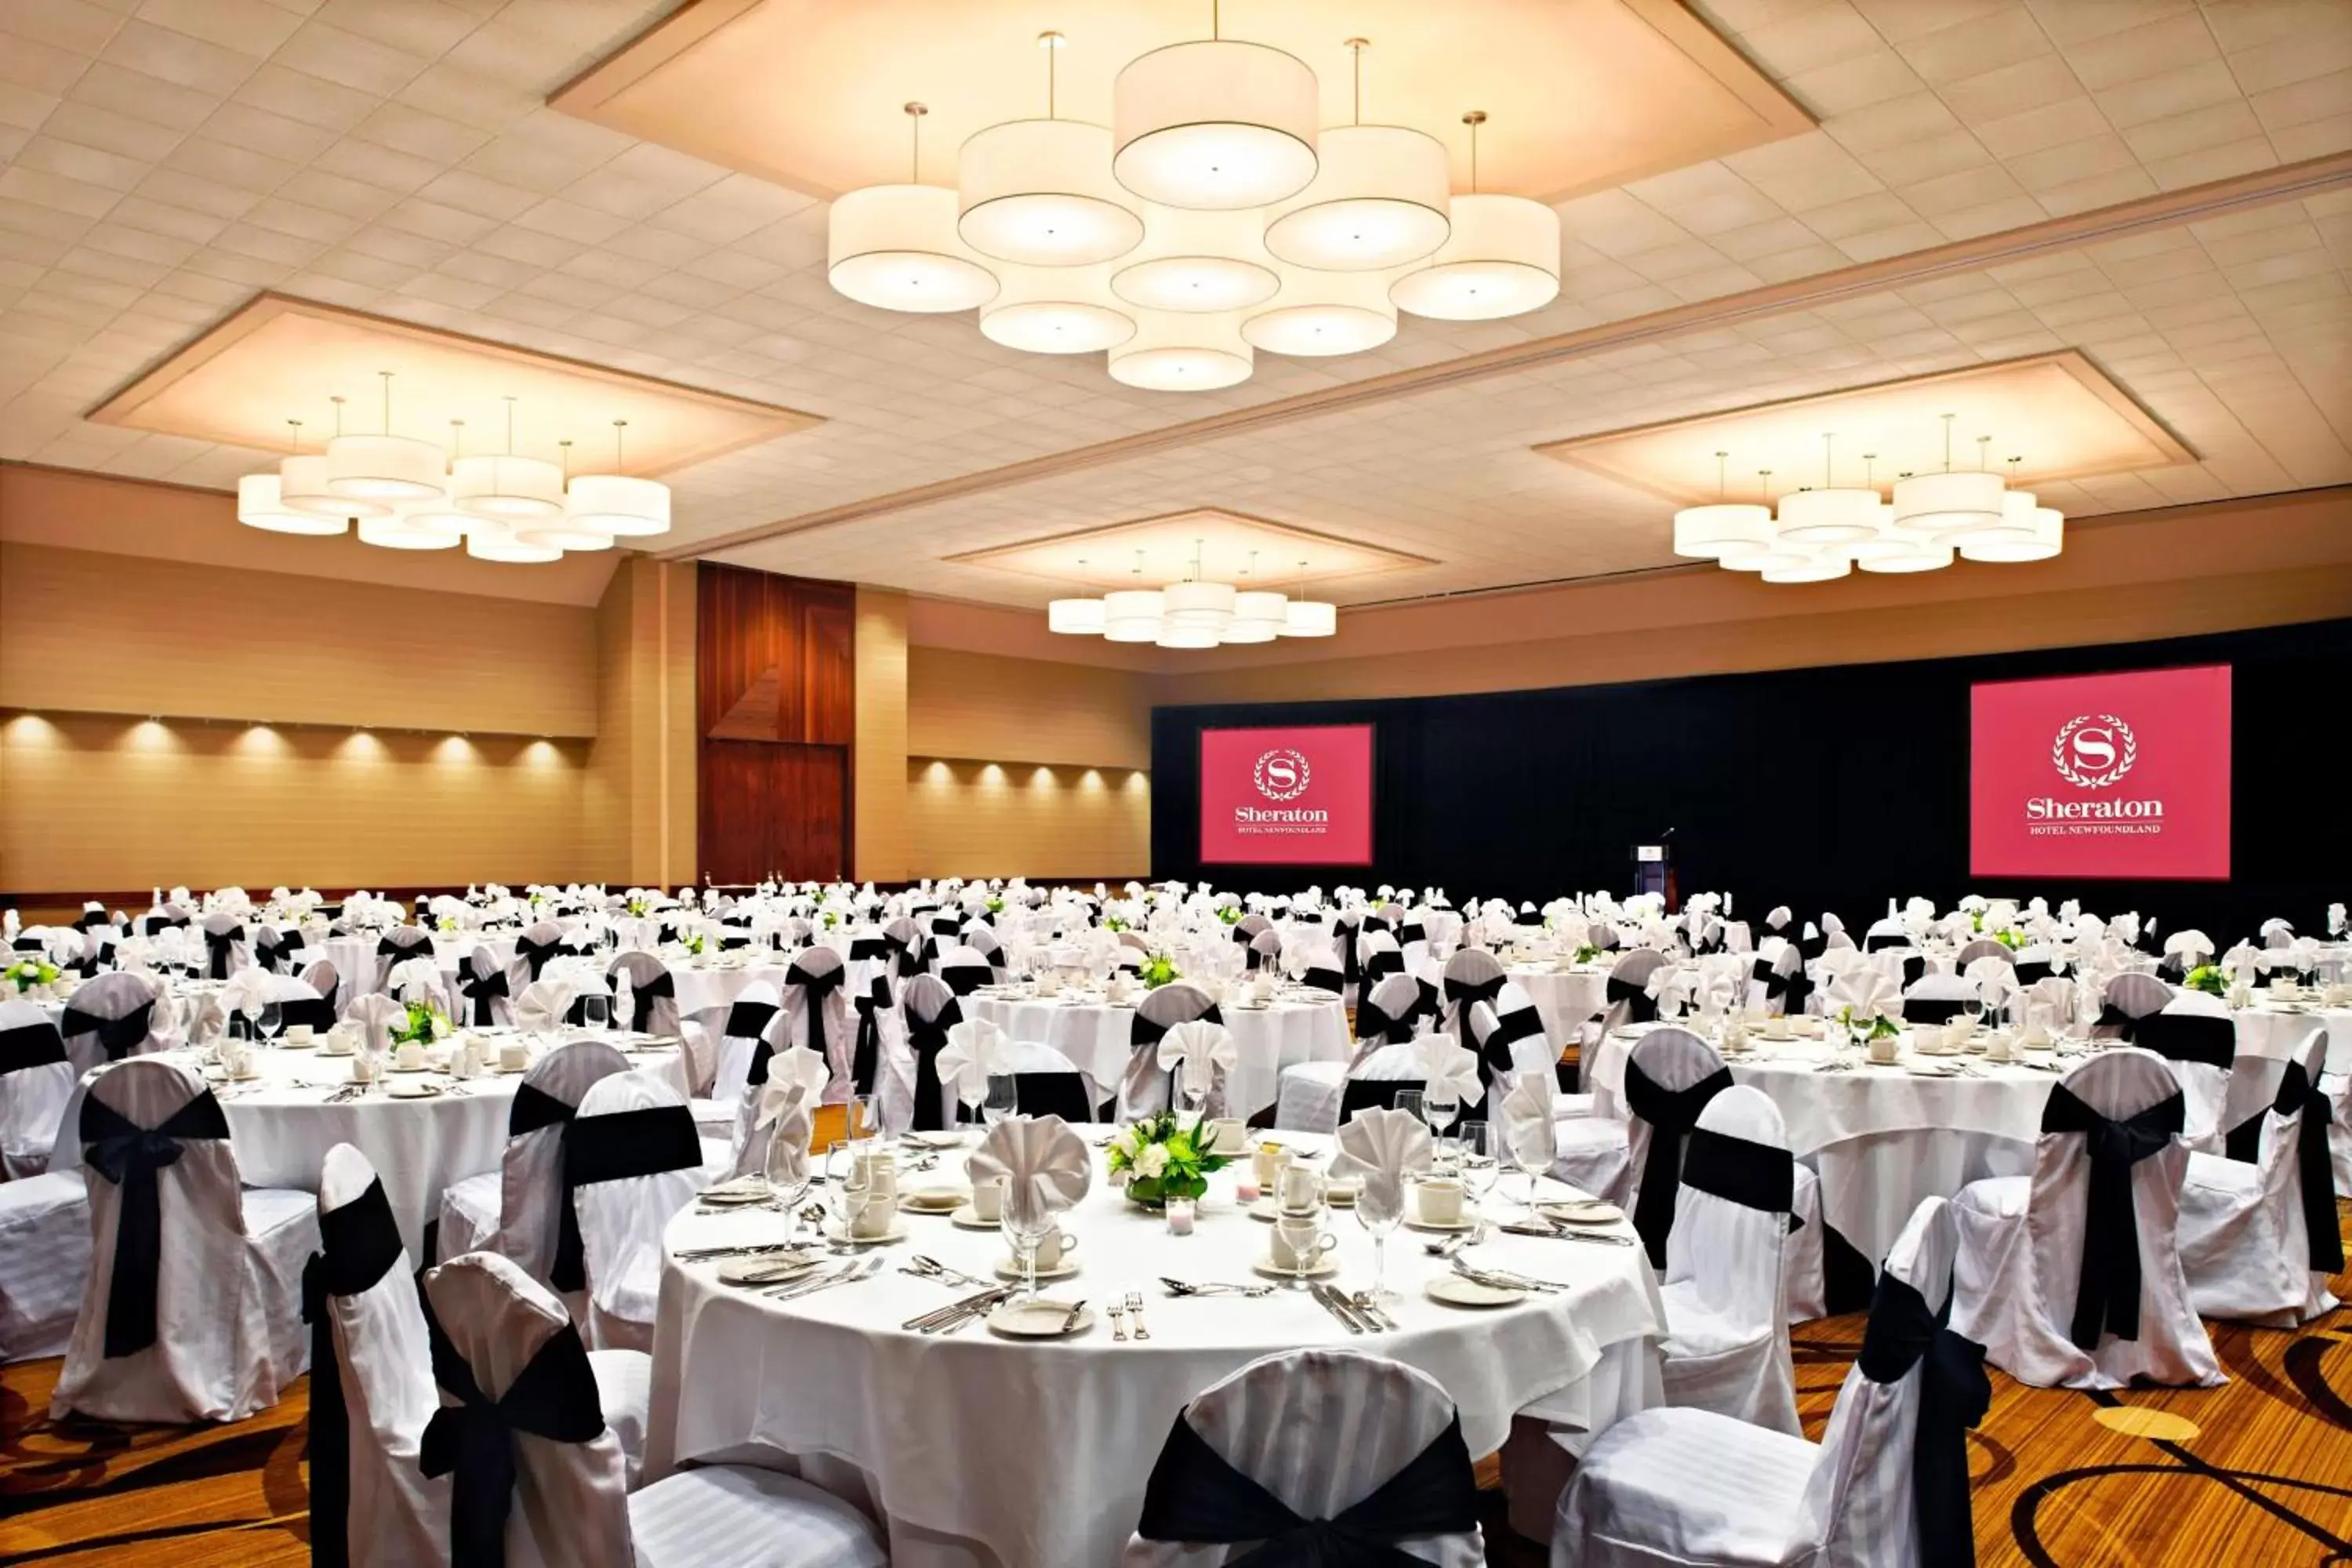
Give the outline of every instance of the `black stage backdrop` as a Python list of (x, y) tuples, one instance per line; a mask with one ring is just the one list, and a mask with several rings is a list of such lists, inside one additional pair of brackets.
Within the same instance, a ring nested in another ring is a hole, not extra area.
[[(2167, 641), (1515, 692), (1376, 700), (1156, 708), (1152, 721), (1152, 875), (1266, 892), (1319, 884), (1443, 886), (1450, 896), (1540, 900), (1581, 889), (1632, 890), (1632, 847), (1672, 835), (1681, 890), (1729, 890), (1738, 915), (1753, 921), (1783, 901), (1805, 920), (1833, 910), (1858, 930), (1893, 898), (1924, 895), (1947, 909), (1961, 895), (2078, 897), (2095, 913), (2137, 909), (2171, 928), (2196, 925), (2224, 946), (2281, 914), (2307, 934), (2322, 931), (2327, 902), (2352, 897), (2352, 816), (2342, 760), (2352, 657), (2352, 619)], [(1969, 696), (1972, 682), (2221, 662), (2234, 667), (2231, 881), (2013, 881), (1979, 887), (1969, 875)], [(1203, 727), (1372, 722), (1375, 726), (1375, 866), (1366, 868), (1203, 866), (1199, 859), (1198, 733)]]

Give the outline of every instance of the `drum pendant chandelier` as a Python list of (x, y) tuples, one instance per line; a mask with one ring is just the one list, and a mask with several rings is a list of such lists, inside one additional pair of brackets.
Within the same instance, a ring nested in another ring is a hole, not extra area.
[[(1045, 117), (990, 125), (962, 143), (953, 189), (920, 184), (919, 141), (907, 183), (850, 190), (834, 203), (828, 216), (828, 281), (846, 298), (881, 309), (929, 314), (978, 309), (981, 332), (1001, 345), (1049, 355), (1105, 352), (1113, 379), (1149, 390), (1204, 391), (1236, 385), (1254, 373), (1254, 350), (1293, 356), (1336, 356), (1376, 348), (1395, 334), (1400, 310), (1439, 320), (1489, 321), (1542, 308), (1559, 294), (1560, 233), (1556, 211), (1528, 198), (1476, 191), (1476, 129), (1486, 115), (1469, 112), (1472, 192), (1452, 195), (1446, 147), (1413, 127), (1362, 122), (1362, 37), (1344, 41), (1353, 58), (1355, 110), (1347, 125), (1318, 128), (1321, 87), (1308, 64), (1268, 45), (1224, 39), (1213, 5), (1211, 37), (1154, 49), (1128, 62), (1115, 79), (1110, 128), (1058, 118), (1057, 57), (1067, 40), (1045, 32)], [(919, 133), (924, 104), (903, 106)]]
[(1769, 497), (1770, 468), (1759, 470), (1756, 502), (1731, 501), (1725, 493), (1727, 452), (1718, 451), (1718, 500), (1678, 510), (1674, 519), (1673, 550), (1679, 556), (1714, 560), (1727, 570), (1754, 572), (1769, 583), (1813, 583), (1848, 576), (1854, 567), (1878, 574), (1910, 574), (1948, 567), (1957, 557), (1993, 564), (2048, 560), (2063, 552), (2063, 516), (1991, 470), (1985, 461), (1990, 436), (1979, 437), (1979, 462), (1973, 470), (1950, 467), (1952, 417), (1944, 417), (1945, 466), (1941, 471), (1900, 476), (1884, 500), (1867, 467), (1861, 488), (1836, 487), (1831, 434), (1823, 436), (1823, 484), (1782, 495), (1776, 514)]
[(464, 420), (450, 419), (447, 445), (394, 433), (391, 371), (383, 372), (383, 428), (374, 435), (347, 435), (341, 429), (344, 398), (331, 397), (338, 429), (320, 454), (301, 451), (301, 420), (289, 419), (291, 450), (275, 469), (240, 477), (237, 488), (237, 520), (247, 526), (282, 533), (330, 536), (346, 533), (355, 522), (360, 542), (381, 548), (422, 551), (464, 547), (476, 558), (508, 563), (548, 563), (572, 551), (609, 550), (615, 537), (665, 533), (670, 526), (670, 491), (657, 481), (625, 475), (622, 437), (627, 421), (614, 420), (614, 472), (570, 476), (568, 439), (559, 443), (565, 459), (561, 465), (515, 450), (515, 398), (506, 398), (506, 443), (502, 453), (461, 453)]
[(1139, 551), (1132, 586), (1100, 595), (1056, 598), (1048, 605), (1048, 630), (1055, 634), (1097, 636), (1113, 642), (1150, 643), (1166, 648), (1202, 649), (1222, 645), (1270, 642), (1280, 637), (1326, 637), (1336, 633), (1336, 605), (1307, 598), (1305, 587), (1306, 561), (1299, 562), (1300, 587), (1297, 595), (1202, 579), (1197, 541), (1195, 563), (1188, 578), (1156, 588), (1145, 588)]

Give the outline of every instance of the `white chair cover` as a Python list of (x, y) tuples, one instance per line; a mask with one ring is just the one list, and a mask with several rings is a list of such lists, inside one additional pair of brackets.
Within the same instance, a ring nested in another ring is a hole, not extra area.
[[(1551, 1568), (1766, 1568), (1801, 1563), (1816, 1568), (1916, 1568), (1922, 1560), (1915, 1466), (1927, 1377), (1940, 1373), (1952, 1379), (1956, 1419), (1970, 1423), (1982, 1413), (1972, 1398), (1985, 1391), (1980, 1369), (1971, 1379), (1969, 1349), (1945, 1342), (1956, 1371), (1934, 1366), (1927, 1355), (1856, 1363), (1840, 1391), (1822, 1445), (1705, 1411), (1673, 1408), (1647, 1410), (1610, 1426), (1591, 1446), (1560, 1501), (1551, 1551)], [(1941, 1310), (1950, 1300), (1956, 1231), (1944, 1199), (1925, 1201), (1903, 1229), (1886, 1260), (1885, 1275), (1904, 1289), (1891, 1292), (1884, 1280), (1874, 1312), (1915, 1314)], [(1970, 1528), (1965, 1510), (1958, 1521), (1937, 1521), (1937, 1530)], [(1958, 1480), (1965, 1510), (1965, 1449)]]
[[(379, 939), (373, 971), (369, 989), (380, 994), (387, 991), (393, 972), (401, 963), (415, 957), (431, 958), (435, 952), (431, 934), (419, 927), (399, 926), (384, 931)], [(387, 946), (394, 951), (383, 951)]]
[(1181, 979), (1161, 986), (1146, 994), (1136, 1009), (1133, 1047), (1119, 1086), (1118, 1115), (1121, 1121), (1131, 1121), (1166, 1109), (1169, 1104), (1169, 1072), (1159, 1065), (1159, 1042), (1166, 1031), (1177, 1025), (1204, 1017), (1222, 1019), (1213, 1002), (1202, 987)]
[(1793, 1435), (1800, 1432), (1786, 1321), (1783, 1253), (1792, 1205), (1793, 1168), (1780, 1112), (1761, 1091), (1736, 1085), (1710, 1099), (1685, 1143), (1685, 1166), (1660, 1287), (1667, 1321), (1662, 1373), (1668, 1404), (1706, 1409)]
[(1413, 1033), (1421, 999), (1419, 985), (1407, 974), (1391, 974), (1373, 985), (1356, 1009), (1357, 1048), (1350, 1061), (1327, 1060), (1291, 1064), (1279, 1071), (1275, 1128), (1330, 1133), (1339, 1125), (1348, 1081), (1358, 1079), (1402, 1079), (1418, 1076), (1420, 1069)]
[(606, 1118), (630, 1116), (631, 1140), (642, 1151), (640, 1173), (574, 1185), (573, 1194), (586, 1274), (588, 1341), (593, 1347), (650, 1351), (663, 1256), (661, 1235), (668, 1221), (693, 1200), (700, 1183), (700, 1149), (683, 1100), (673, 1087), (651, 1075), (634, 1072), (608, 1075), (592, 1085), (581, 1100), (573, 1127), (575, 1145), (613, 1125)]
[[(144, 976), (118, 972), (100, 974), (76, 987), (68, 1001), (60, 1023), (68, 1055), (79, 1075), (111, 1060), (169, 1048), (178, 1043), (170, 1000), (158, 994), (160, 984)], [(142, 1034), (132, 1020), (143, 1015), (148, 1023)]]
[(607, 1075), (628, 1071), (627, 1058), (608, 1041), (582, 1039), (556, 1046), (532, 1064), (518, 1089), (500, 1169), (463, 1179), (444, 1189), (436, 1252), (444, 1260), (489, 1247), (513, 1258), (536, 1277), (544, 1278), (552, 1263), (558, 1221), (562, 1130), (591, 1085)]
[(763, 1043), (772, 1054), (777, 1047), (783, 1018), (782, 995), (777, 987), (767, 981), (754, 981), (746, 985), (729, 1006), (719, 1029), (709, 1100), (715, 1115), (706, 1118), (698, 1109), (698, 1121), (709, 1124), (722, 1118), (731, 1131), (748, 1091), (751, 1070)]
[[(2137, 1021), (2141, 1032), (2149, 1034), (2148, 1045), (2164, 1059), (2184, 1095), (2185, 1119), (2182, 1137), (2191, 1149), (2218, 1153), (2234, 1056), (2234, 1030), (2227, 1001), (2200, 991), (2183, 991), (2170, 997), (2155, 1016), (2166, 1021), (2160, 1024), (2145, 1017)], [(2209, 1038), (2219, 1045), (2211, 1060), (2181, 1053), (2173, 1042), (2160, 1042), (2153, 1033), (2179, 1018), (2210, 1018), (2221, 1021), (2209, 1026)]]
[[(2252, 1136), (2231, 1141), (2255, 1144), (2254, 1160), (2191, 1152), (2187, 1162), (2180, 1198), (2179, 1249), (2191, 1304), (2199, 1315), (2285, 1328), (2314, 1319), (2338, 1304), (2326, 1287), (2334, 1267), (2322, 1267), (2312, 1245), (2308, 1215), (2303, 1187), (2302, 1141), (2326, 1044), (2325, 1031), (2314, 1030), (2291, 1058), (2243, 1056), (2230, 1075), (2231, 1107), (2224, 1116), (2225, 1129), (2244, 1128)], [(2319, 1175), (2325, 1160), (2315, 1160), (2314, 1176)], [(2336, 1217), (2330, 1203), (2326, 1215), (2332, 1226)], [(2314, 1140), (2315, 1155), (2325, 1145)]]
[(510, 1026), (515, 1023), (514, 998), (520, 991), (489, 949), (478, 943), (465, 959), (452, 986), (453, 1020), (465, 1027)]
[[(97, 1076), (78, 1115), (86, 1147), (92, 1267), (51, 1405), (53, 1416), (73, 1412), (106, 1420), (187, 1422), (237, 1420), (272, 1404), (306, 1362), (299, 1311), (299, 1276), (319, 1236), (311, 1194), (278, 1189), (241, 1190), (225, 1120), (198, 1074), (177, 1061), (150, 1058), (122, 1062)], [(126, 1201), (143, 1205), (150, 1181), (158, 1219), (152, 1316), (134, 1308), (110, 1313)], [(152, 1166), (118, 1130), (126, 1126), (179, 1138), (179, 1156), (167, 1165)], [(122, 1180), (110, 1178), (102, 1165), (113, 1164)]]
[(43, 1006), (26, 1001), (0, 1002), (0, 1179), (13, 1181), (38, 1174), (46, 1170), (79, 1073), (68, 1057), (62, 1035)]
[(831, 1073), (826, 1103), (846, 1104), (855, 1095), (853, 1070), (856, 1042), (854, 1010), (845, 987), (844, 960), (835, 950), (821, 947), (806, 950), (794, 957), (781, 992), (784, 1012), (779, 1048), (814, 1048), (819, 1044)]
[(2161, 1384), (2213, 1385), (2224, 1381), (2205, 1331), (2191, 1307), (2176, 1243), (2181, 1183), (2189, 1152), (2175, 1134), (2129, 1166), (2128, 1184), (2138, 1270), (2136, 1338), (2119, 1337), (2100, 1321), (2083, 1326), (2087, 1350), (2074, 1339), (2092, 1179), (2089, 1134), (2051, 1128), (2066, 1115), (2058, 1090), (2111, 1123), (2146, 1116), (2151, 1127), (2179, 1126), (2181, 1091), (2161, 1058), (2133, 1047), (2097, 1053), (2072, 1068), (2054, 1089), (2031, 1177), (1997, 1177), (1970, 1183), (1953, 1202), (1959, 1239), (1954, 1330), (1987, 1346), (1989, 1359), (2023, 1382), (2038, 1386), (2121, 1387), (2138, 1375)]
[[(1282, 1352), (1255, 1361), (1201, 1393), (1178, 1417), (1213, 1454), (1305, 1521), (1339, 1518), (1437, 1444), (1460, 1444), (1454, 1404), (1434, 1378), (1398, 1363), (1343, 1349)], [(1121, 1561), (1125, 1568), (1217, 1568), (1252, 1554), (1256, 1543), (1195, 1544), (1147, 1538), (1132, 1534)], [(1465, 1531), (1401, 1538), (1392, 1544), (1407, 1557), (1449, 1568), (1482, 1568), (1486, 1560), (1483, 1535), (1474, 1522)], [(1163, 1451), (1160, 1471), (1173, 1478), (1172, 1461)]]
[(88, 1197), (79, 1143), (78, 1113), (87, 1083), (74, 1087), (62, 1110), (58, 1136), (44, 1173), (0, 1183), (0, 1363), (65, 1354), (89, 1273), (92, 1242)]

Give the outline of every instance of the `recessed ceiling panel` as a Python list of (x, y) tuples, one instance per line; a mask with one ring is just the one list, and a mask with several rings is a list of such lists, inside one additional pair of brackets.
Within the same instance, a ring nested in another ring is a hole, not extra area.
[[(825, 198), (862, 185), (907, 180), (910, 162), (906, 101), (925, 102), (922, 179), (953, 185), (955, 149), (991, 124), (1046, 114), (1046, 58), (1034, 41), (1044, 30), (1061, 32), (1055, 109), (1059, 117), (1110, 124), (1113, 79), (1129, 59), (1158, 47), (1210, 36), (1210, 0), (698, 0), (556, 93), (556, 109)], [(1271, 45), (1297, 56), (1318, 73), (1323, 125), (1349, 124), (1354, 110), (1348, 38), (1369, 37), (1363, 67), (1363, 121), (1403, 124), (1439, 136), (1454, 152), (1455, 189), (1470, 187), (1465, 110), (1487, 111), (1479, 143), (1480, 188), (1552, 201), (1706, 160), (1812, 128), (1804, 110), (1675, 0), (1237, 0), (1222, 6), (1222, 37)]]
[(313, 450), (336, 430), (336, 396), (345, 433), (375, 433), (384, 428), (383, 372), (391, 371), (392, 428), (397, 434), (447, 442), (451, 419), (462, 419), (459, 447), (469, 453), (504, 450), (509, 397), (514, 400), (514, 450), (556, 461), (569, 439), (573, 470), (613, 471), (616, 418), (627, 420), (623, 451), (628, 473), (659, 474), (820, 423), (816, 416), (289, 297), (265, 293), (90, 412), (91, 421), (266, 450), (285, 450), (298, 418), (303, 447)]
[(945, 557), (955, 564), (987, 567), (1050, 581), (1057, 585), (1104, 590), (1137, 584), (1156, 586), (1194, 575), (1240, 584), (1254, 582), (1287, 591), (1302, 580), (1318, 586), (1339, 579), (1430, 564), (1426, 558), (1229, 511), (1207, 508)]
[(1775, 497), (1799, 489), (1889, 483), (1900, 474), (1930, 472), (1946, 467), (1945, 415), (1951, 415), (1951, 468), (1974, 468), (1979, 460), (2025, 485), (2163, 468), (2198, 458), (2084, 355), (2069, 351), (1565, 440), (1535, 448), (1563, 462), (1632, 484), (1680, 504), (1711, 500), (1718, 495), (1718, 452), (1729, 500), (1753, 500), (1761, 489)]

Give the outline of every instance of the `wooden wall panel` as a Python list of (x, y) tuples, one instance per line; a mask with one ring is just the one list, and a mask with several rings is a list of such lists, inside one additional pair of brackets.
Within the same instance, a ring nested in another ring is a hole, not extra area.
[(856, 594), (853, 586), (703, 563), (697, 576), (697, 720), (700, 738), (698, 870), (714, 882), (740, 882), (777, 875), (793, 879), (846, 876), (851, 815), (850, 784), (856, 733)]

